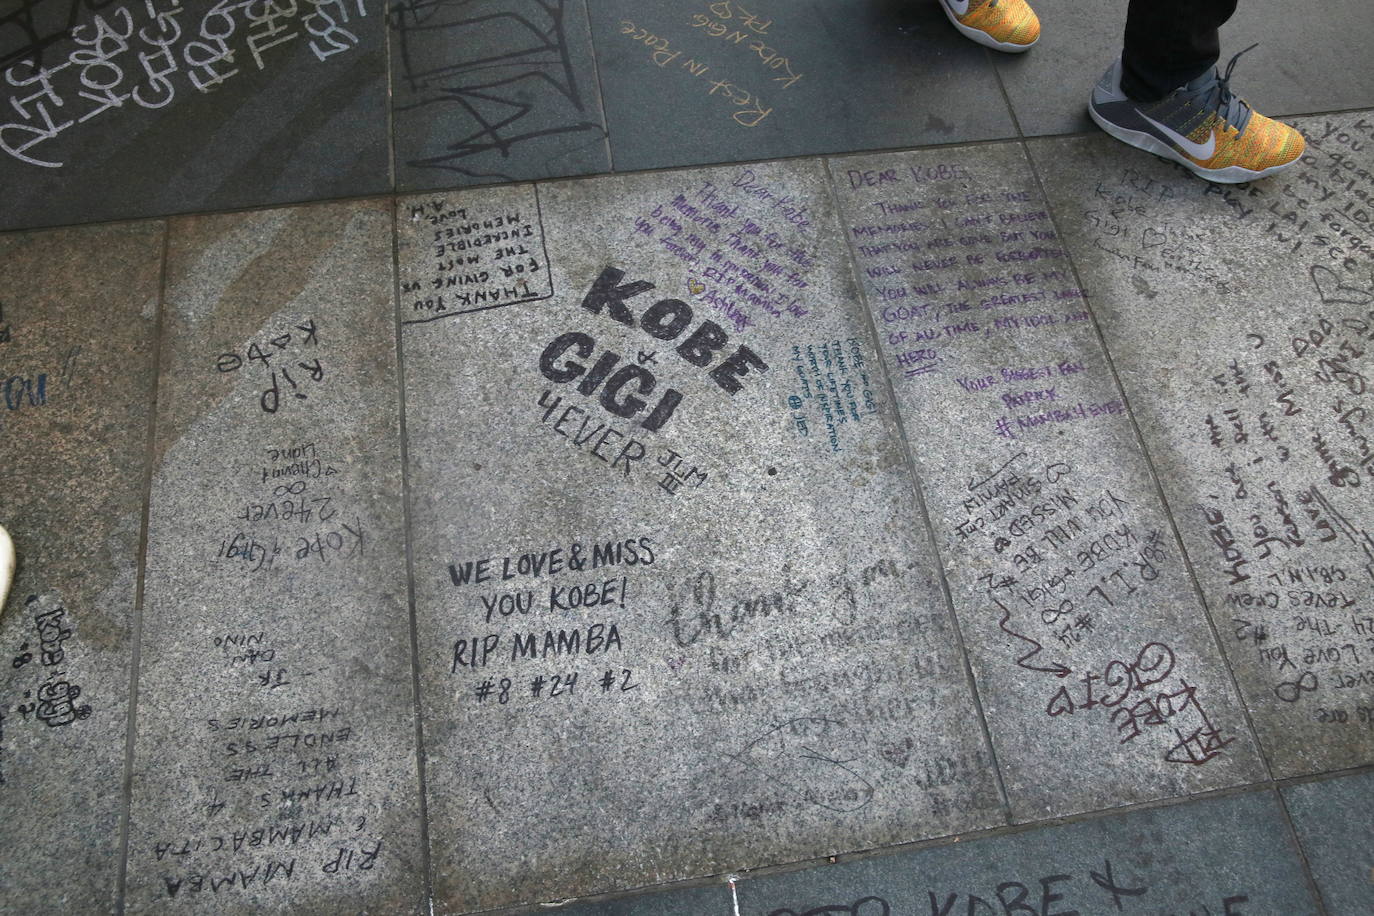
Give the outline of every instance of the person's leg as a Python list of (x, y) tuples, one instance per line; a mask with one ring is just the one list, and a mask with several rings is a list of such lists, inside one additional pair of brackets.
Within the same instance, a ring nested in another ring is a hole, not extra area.
[(1122, 58), (1121, 88), (1130, 99), (1142, 102), (1155, 102), (1216, 66), (1220, 52), (1219, 29), (1235, 12), (1238, 0), (1131, 0), (1128, 11)]

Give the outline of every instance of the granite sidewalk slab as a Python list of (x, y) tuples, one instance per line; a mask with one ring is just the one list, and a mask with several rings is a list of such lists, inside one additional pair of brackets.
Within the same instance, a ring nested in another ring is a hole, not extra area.
[(1368, 381), (1374, 362), (1374, 211), (1371, 207), (1374, 117), (1353, 114), (1300, 120), (1310, 149), (1294, 169), (1267, 181), (1232, 187), (1212, 186), (1152, 157), (1125, 156), (1109, 140), (1039, 141), (1031, 145), (1108, 343), (1205, 597), (1276, 777), (1311, 774), (1374, 762), (1374, 547), (1368, 489), (1374, 482), (1374, 412)]
[(404, 546), (389, 201), (177, 219), (171, 222), (155, 469), (150, 514), (127, 890), (128, 912), (420, 912), (424, 907), (424, 867)]
[(928, 502), (942, 560), (1015, 819), (1035, 820), (1253, 782), (1266, 776), (1241, 705), (1202, 609), (1064, 247), (1022, 147), (1001, 145), (831, 159), (846, 228), (896, 391), (905, 433)]
[(0, 467), (6, 469), (0, 520), (14, 541), (19, 569), (7, 602), (0, 610), (0, 798), (0, 911), (30, 913), (113, 912), (118, 884), (132, 647), (148, 434), (154, 393), (158, 284), (164, 227), (152, 223), (0, 236)]
[(449, 913), (593, 894), (1002, 824), (1006, 818), (916, 496), (836, 223), (823, 163), (799, 162), (403, 198), (399, 207), (403, 336), (417, 611), (436, 911)]
[(381, 0), (264, 0), (250, 3), (182, 4), (174, 0), (150, 0), (95, 4), (46, 0), (11, 3), (0, 18), (0, 145), (1, 229), (79, 223), (377, 193), (390, 190), (385, 25)]

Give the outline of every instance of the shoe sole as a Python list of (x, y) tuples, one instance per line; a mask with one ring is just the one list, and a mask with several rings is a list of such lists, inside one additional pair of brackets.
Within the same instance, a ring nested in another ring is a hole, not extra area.
[(0, 526), (0, 611), (2, 611), (8, 594), (15, 570), (15, 558), (12, 541), (4, 528)]
[(1248, 169), (1242, 166), (1230, 166), (1219, 169), (1207, 169), (1197, 164), (1169, 144), (1148, 133), (1124, 128), (1107, 120), (1099, 114), (1090, 102), (1088, 109), (1090, 117), (1105, 132), (1128, 145), (1179, 163), (1203, 179), (1216, 183), (1231, 184), (1241, 183), (1267, 177), (1290, 167), (1297, 159), (1260, 170)]
[(941, 0), (940, 7), (954, 27), (966, 37), (979, 44), (1006, 53), (1023, 53), (1035, 45), (1039, 40), (1026, 44), (1019, 44), (1007, 42), (999, 42), (987, 33), (965, 25), (958, 20), (948, 6)]

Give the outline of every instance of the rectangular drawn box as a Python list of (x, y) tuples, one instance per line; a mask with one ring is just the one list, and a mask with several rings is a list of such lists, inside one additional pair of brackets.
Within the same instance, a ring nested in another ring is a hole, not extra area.
[(425, 267), (411, 269), (401, 276), (401, 301), (405, 324), (423, 323), (506, 306), (549, 299), (554, 295), (537, 188), (529, 186), (508, 189), (499, 197), (488, 192), (474, 198), (470, 205), (453, 204), (447, 194), (431, 194), (401, 202), (401, 217), (414, 248), (429, 248), (428, 257), (409, 261)]

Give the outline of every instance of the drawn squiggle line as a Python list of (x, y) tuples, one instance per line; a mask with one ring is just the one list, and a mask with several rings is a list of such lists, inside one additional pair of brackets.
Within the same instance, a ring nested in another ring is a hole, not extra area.
[(1071, 673), (1071, 669), (1062, 664), (1057, 662), (1047, 667), (1033, 665), (1028, 662), (1038, 655), (1044, 648), (1041, 643), (1031, 638), (1018, 633), (1009, 628), (1007, 624), (1011, 617), (1011, 611), (996, 598), (992, 596), (991, 600), (1004, 612), (998, 626), (1007, 634), (1030, 645), (1031, 649), (1016, 660), (1017, 665), (1028, 670), (1052, 674), (1059, 678), (1065, 677)]

